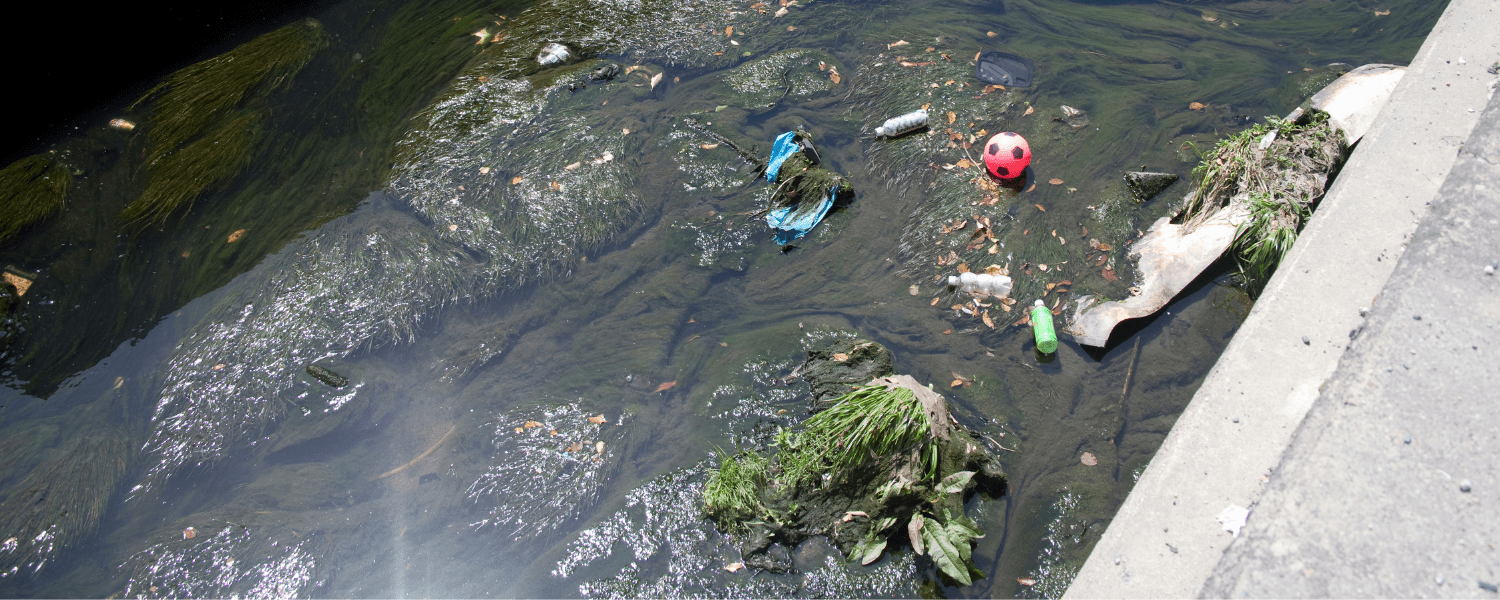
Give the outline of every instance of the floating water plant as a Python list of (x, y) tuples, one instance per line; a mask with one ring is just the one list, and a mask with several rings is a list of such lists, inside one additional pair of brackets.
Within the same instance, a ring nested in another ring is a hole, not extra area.
[[(807, 419), (797, 431), (783, 429), (774, 436), (777, 452), (772, 460), (750, 451), (724, 456), (719, 468), (710, 471), (704, 490), (704, 511), (721, 529), (744, 539), (741, 551), (747, 566), (775, 571), (789, 569), (768, 551), (775, 542), (790, 547), (815, 534), (825, 536), (851, 559), (867, 564), (879, 559), (892, 537), (909, 539), (916, 554), (930, 556), (941, 571), (963, 586), (979, 574), (972, 561), (970, 541), (984, 534), (963, 516), (964, 496), (979, 485), (995, 491), (1003, 490), (1004, 478), (994, 458), (967, 431), (954, 424), (942, 397), (907, 376), (877, 377), (834, 400), (831, 406)], [(880, 352), (866, 352), (856, 361), (877, 364), (885, 350), (866, 340), (845, 340), (830, 350), (846, 364), (856, 349), (876, 347)], [(840, 373), (820, 371), (815, 356), (826, 352), (810, 352), (806, 380), (837, 377)]]
[(161, 222), (179, 206), (196, 198), (211, 186), (238, 173), (250, 160), (260, 115), (254, 101), (288, 85), (292, 79), (326, 43), (320, 23), (309, 18), (261, 36), (226, 53), (175, 72), (135, 103), (152, 103), (146, 152), (147, 182), (145, 192), (121, 212), (121, 219)]
[(1211, 214), (1226, 206), (1238, 205), (1248, 212), (1248, 217), (1239, 225), (1234, 246), (1243, 271), (1250, 280), (1263, 284), (1295, 241), (1301, 227), (1324, 192), (1330, 174), (1340, 166), (1347, 153), (1342, 137), (1328, 122), (1325, 114), (1315, 113), (1305, 124), (1274, 118), (1220, 141), (1191, 173), (1199, 187), (1184, 210), (1184, 219), (1190, 223), (1201, 222)]
[(48, 217), (60, 208), (71, 183), (71, 177), (66, 168), (50, 154), (39, 154), (21, 159), (0, 170), (0, 212), (4, 213), (0, 220), (0, 241), (7, 239), (23, 228)]

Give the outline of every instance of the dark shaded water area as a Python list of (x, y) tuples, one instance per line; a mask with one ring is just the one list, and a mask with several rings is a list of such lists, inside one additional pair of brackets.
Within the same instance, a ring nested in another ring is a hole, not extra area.
[[(1039, 298), (1065, 315), (1073, 295), (1127, 296), (1135, 273), (1119, 252), (1188, 192), (1185, 182), (1144, 203), (1129, 197), (1120, 174), (1142, 168), (1188, 175), (1200, 146), (1296, 105), (1350, 64), (1409, 61), (1444, 5), (1417, 1), (1111, 2), (811, 2), (753, 7), (751, 2), (347, 2), (310, 14), (326, 44), (288, 84), (242, 102), (257, 124), (248, 162), (159, 225), (123, 224), (116, 215), (153, 183), (142, 159), (154, 120), (150, 103), (115, 113), (143, 124), (132, 132), (97, 125), (51, 146), (74, 178), (62, 211), (0, 243), (0, 262), (36, 274), (3, 349), (0, 455), (0, 596), (1059, 596), (1252, 305), (1225, 263), (1202, 278), (1159, 315), (1123, 326), (1104, 350), (1064, 343), (1053, 358), (1037, 355), (1019, 309)], [(986, 531), (973, 556), (988, 577), (958, 588), (905, 547), (868, 566), (851, 565), (819, 539), (791, 550), (794, 573), (728, 572), (740, 551), (700, 515), (701, 488), (717, 447), (750, 446), (806, 417), (806, 385), (788, 377), (807, 351), (851, 336), (876, 340), (893, 350), (897, 370), (932, 384), (1006, 462), (1008, 494), (970, 500), (968, 514)], [(785, 252), (756, 217), (775, 191), (723, 139), (764, 157), (777, 134), (801, 127), (814, 137), (822, 164), (850, 178), (856, 195)], [(1021, 189), (997, 188), (960, 160), (977, 159), (982, 138), (1005, 129), (1027, 136), (1035, 157)], [(973, 315), (950, 308), (967, 300), (940, 284), (959, 266), (1009, 268), (1019, 304)], [(995, 49), (1032, 60), (1037, 84), (1026, 89), (988, 89), (974, 77), (974, 55)], [(928, 105), (929, 129), (887, 141), (869, 133), (883, 120)], [(572, 43), (580, 60), (543, 69), (532, 59), (544, 41)], [(611, 61), (631, 72), (570, 91), (593, 68)], [(349, 379), (336, 389), (307, 372), (311, 364)], [(1087, 111), (1086, 123), (1063, 121), (1062, 104)], [(982, 217), (991, 236), (972, 243)]]

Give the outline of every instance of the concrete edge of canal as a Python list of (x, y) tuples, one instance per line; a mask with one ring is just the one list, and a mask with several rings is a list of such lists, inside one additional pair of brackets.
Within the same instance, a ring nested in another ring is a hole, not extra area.
[[(1375, 304), (1453, 166), (1464, 143), (1486, 111), (1494, 75), (1485, 70), (1500, 57), (1500, 4), (1490, 0), (1452, 0), (1417, 53), (1377, 120), (1353, 153), (1297, 242), (1115, 516), (1066, 594), (1074, 598), (1159, 598), (1221, 593), (1219, 587), (1204, 588), (1235, 538), (1219, 519), (1239, 507), (1252, 511), (1246, 537), (1268, 530), (1256, 520), (1257, 505), (1268, 488), (1280, 484), (1278, 468), (1313, 405), (1326, 397), (1323, 386), (1339, 369), (1354, 332), (1367, 320), (1363, 313)], [(1279, 588), (1280, 594), (1320, 594), (1314, 588)], [(1388, 588), (1386, 592), (1414, 596), (1418, 589)], [(1243, 594), (1266, 590), (1234, 587)], [(1458, 594), (1479, 593), (1471, 586)]]

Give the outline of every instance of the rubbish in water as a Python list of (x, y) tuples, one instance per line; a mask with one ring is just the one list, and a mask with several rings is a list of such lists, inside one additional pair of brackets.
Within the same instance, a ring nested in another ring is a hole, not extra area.
[(190, 526), (184, 529), (182, 533), (184, 539), (191, 539), (195, 538), (197, 533), (195, 528)]
[(313, 377), (330, 386), (336, 388), (341, 388), (348, 384), (348, 379), (340, 375), (322, 367), (310, 364), (306, 368), (306, 372)]
[(1031, 312), (1030, 318), (1037, 347), (1039, 351), (1045, 354), (1053, 354), (1057, 348), (1057, 340), (1051, 314), (1041, 299), (1037, 299)]
[(568, 47), (562, 44), (553, 42), (549, 42), (542, 47), (536, 59), (539, 64), (543, 66), (551, 66), (563, 64), (572, 58), (572, 54)]
[(136, 128), (136, 123), (123, 119), (116, 118), (111, 120), (109, 123), (109, 127), (126, 131), (130, 131)]
[(15, 289), (16, 296), (24, 296), (28, 290), (35, 281), (36, 275), (24, 272), (12, 266), (7, 266), (3, 272), (3, 280), (12, 285)]
[(1054, 117), (1054, 121), (1060, 120), (1075, 129), (1079, 129), (1088, 125), (1089, 121), (1087, 113), (1080, 109), (1065, 105), (1061, 105), (1060, 109), (1063, 116), (1059, 119)]
[(801, 145), (795, 142), (795, 132), (788, 131), (777, 137), (773, 143), (773, 149), (766, 168), (766, 177), (769, 182), (775, 183), (781, 165), (796, 152), (801, 150)]
[(612, 80), (622, 72), (622, 68), (619, 64), (611, 63), (610, 64), (602, 65), (591, 70), (586, 78), (591, 81), (605, 81)]
[(927, 126), (928, 114), (925, 109), (920, 109), (886, 120), (882, 125), (874, 130), (876, 136), (893, 137)]
[(1031, 162), (1031, 153), (1028, 142), (1019, 134), (1012, 132), (1001, 132), (992, 137), (986, 144), (983, 156), (987, 169), (992, 175), (1004, 179), (1011, 179), (1022, 175)]
[(1034, 66), (1031, 60), (1016, 55), (993, 51), (983, 53), (979, 56), (976, 67), (976, 77), (985, 83), (1020, 88), (1030, 87), (1033, 83)]
[(980, 293), (998, 297), (1007, 297), (1011, 290), (1012, 280), (1008, 276), (1002, 275), (981, 274), (966, 272), (956, 276), (950, 276), (947, 284), (958, 287), (962, 291), (974, 293)]
[(838, 188), (831, 187), (827, 196), (817, 202), (808, 210), (798, 210), (802, 203), (773, 210), (766, 217), (768, 225), (776, 230), (775, 238), (778, 244), (785, 245), (802, 237), (822, 220), (833, 205)]
[(765, 172), (768, 181), (775, 183), (779, 177), (781, 181), (773, 195), (773, 206), (765, 216), (768, 225), (774, 229), (776, 242), (784, 246), (802, 237), (825, 217), (840, 194), (853, 191), (846, 178), (821, 166), (810, 136), (803, 131), (785, 132), (776, 138)]

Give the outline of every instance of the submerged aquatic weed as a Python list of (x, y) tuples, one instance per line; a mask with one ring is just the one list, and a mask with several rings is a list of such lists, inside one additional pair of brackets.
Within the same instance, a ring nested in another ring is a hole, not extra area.
[(66, 168), (51, 154), (39, 154), (21, 159), (0, 170), (0, 209), (5, 214), (0, 220), (0, 241), (7, 239), (23, 228), (48, 217), (60, 208), (71, 183), (71, 177)]
[[(1235, 246), (1242, 269), (1251, 280), (1263, 283), (1293, 244), (1301, 227), (1324, 192), (1329, 174), (1338, 168), (1347, 153), (1343, 136), (1328, 122), (1326, 114), (1316, 113), (1307, 123), (1301, 124), (1272, 117), (1265, 122), (1220, 141), (1191, 173), (1199, 185), (1184, 210), (1184, 220), (1191, 224), (1201, 223), (1222, 207), (1240, 203), (1250, 214), (1236, 232)], [(1268, 145), (1262, 146), (1267, 136), (1272, 136)]]
[(148, 179), (145, 193), (121, 212), (121, 219), (160, 222), (182, 204), (193, 199), (214, 184), (238, 173), (249, 161), (260, 113), (246, 104), (284, 87), (326, 44), (321, 24), (311, 18), (270, 32), (228, 52), (177, 71), (138, 100), (132, 107), (151, 101), (146, 153)]
[[(130, 446), (121, 430), (112, 428), (70, 439), (59, 446), (38, 454), (40, 459), (23, 478), (7, 489), (0, 503), (0, 540), (6, 540), (0, 547), (0, 576), (22, 569), (37, 571), (59, 550), (93, 532), (99, 523), (116, 487), (125, 475)], [(19, 455), (35, 449), (26, 447), (50, 442), (51, 431), (38, 430), (30, 435), (17, 435), (0, 442), (0, 455)], [(13, 464), (4, 464), (0, 474), (0, 481), (19, 474), (12, 471)]]

